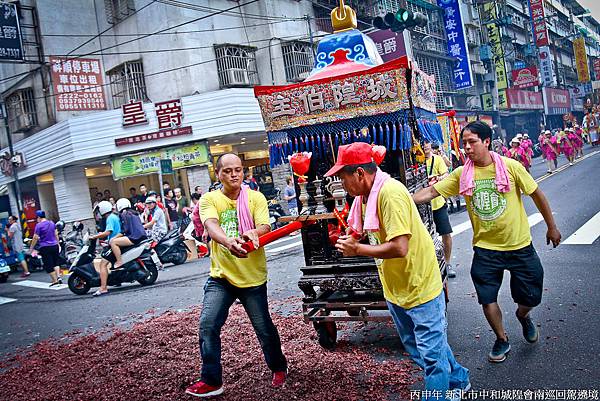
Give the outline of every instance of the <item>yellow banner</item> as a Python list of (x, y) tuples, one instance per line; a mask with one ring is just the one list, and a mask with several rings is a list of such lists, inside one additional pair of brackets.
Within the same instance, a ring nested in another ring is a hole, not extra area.
[(585, 40), (583, 37), (579, 37), (573, 40), (573, 47), (575, 58), (578, 77), (578, 82), (586, 82), (590, 81), (590, 74), (585, 44)]
[[(505, 63), (504, 52), (502, 45), (502, 41), (500, 27), (494, 22), (486, 24), (487, 33), (493, 56), (495, 66), (496, 80), (498, 89), (504, 89), (508, 88), (508, 81)], [(484, 4), (484, 13), (488, 20), (495, 20), (499, 17), (496, 6), (494, 2)]]
[(485, 111), (492, 111), (493, 109), (493, 97), (491, 93), (485, 93), (480, 96), (482, 97), (483, 109)]

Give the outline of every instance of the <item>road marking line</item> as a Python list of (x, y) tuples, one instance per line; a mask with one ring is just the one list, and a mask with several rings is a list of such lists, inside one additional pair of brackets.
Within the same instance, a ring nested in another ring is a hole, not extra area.
[(50, 283), (46, 282), (42, 282), (30, 280), (25, 280), (17, 282), (12, 283), (10, 284), (15, 285), (33, 288), (53, 290), (59, 290), (68, 288), (67, 284), (62, 284), (51, 287), (50, 288)]
[(591, 245), (600, 235), (600, 212), (599, 212), (594, 216), (563, 242), (561, 244), (580, 245)]
[(293, 236), (289, 235), (287, 236), (282, 238), (272, 242), (273, 243), (268, 244), (268, 246), (272, 246), (279, 243), (286, 242), (292, 240), (297, 239), (298, 236)]
[(273, 253), (285, 250), (298, 246), (302, 244), (302, 241), (298, 241), (291, 244), (285, 245), (277, 248), (271, 249), (269, 249), (265, 252), (269, 253)]
[(16, 301), (17, 299), (10, 298), (4, 297), (0, 297), (0, 305)]
[(472, 228), (470, 219), (466, 221), (457, 225), (453, 227), (453, 231), (451, 235), (453, 237), (459, 234)]
[(532, 227), (539, 223), (539, 222), (543, 221), (543, 215), (542, 217), (541, 213), (535, 213), (527, 217), (528, 218), (529, 226)]
[[(537, 183), (541, 182), (546, 179), (554, 175), (557, 173), (561, 172), (569, 167), (572, 167), (568, 163), (563, 166), (557, 169), (552, 173), (551, 174), (547, 173), (536, 180)], [(600, 151), (596, 150), (591, 153), (587, 154), (581, 158), (579, 159), (575, 159), (574, 164), (576, 164), (582, 161), (599, 153), (600, 153)]]

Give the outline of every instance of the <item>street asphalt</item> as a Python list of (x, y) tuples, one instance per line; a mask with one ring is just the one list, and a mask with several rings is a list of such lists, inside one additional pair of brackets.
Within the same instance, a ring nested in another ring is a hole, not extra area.
[[(490, 364), (486, 358), (495, 339), (477, 302), (473, 285), (468, 273), (472, 256), (471, 239), (472, 232), (469, 227), (454, 236), (453, 262), (459, 275), (449, 281), (450, 301), (448, 306), (449, 342), (459, 362), (470, 370), (473, 387), (479, 390), (521, 389), (544, 390), (600, 389), (600, 313), (597, 306), (600, 302), (600, 286), (598, 240), (588, 245), (563, 244), (554, 250), (545, 241), (546, 225), (535, 216), (537, 210), (529, 197), (524, 205), (534, 224), (531, 229), (534, 245), (543, 263), (545, 272), (543, 303), (533, 311), (533, 316), (541, 331), (540, 341), (533, 345), (526, 343), (514, 314), (516, 307), (511, 298), (506, 276), (499, 298), (512, 348), (507, 360), (500, 364)], [(7, 284), (0, 284), (0, 352), (5, 355), (44, 339), (57, 338), (74, 331), (88, 333), (112, 325), (125, 328), (140, 319), (169, 310), (182, 310), (201, 302), (203, 285), (208, 275), (210, 260), (204, 259), (161, 271), (156, 285), (143, 288), (135, 284), (110, 289), (110, 295), (96, 299), (90, 295), (76, 296), (67, 289), (52, 290), (14, 285), (21, 280), (13, 274)], [(600, 169), (600, 151), (587, 147), (585, 158), (570, 167), (561, 159), (563, 170), (548, 176), (541, 158), (535, 159), (532, 173), (549, 200), (564, 241), (600, 211), (600, 187), (598, 177)], [(291, 237), (268, 247), (269, 296), (276, 299), (301, 296), (297, 283), (304, 260), (299, 237)], [(391, 327), (383, 324), (372, 339), (374, 346), (401, 347), (400, 343)], [(350, 324), (340, 334), (353, 341), (362, 341), (361, 336), (369, 334), (358, 324)], [(469, 220), (465, 211), (451, 215), (451, 222), (456, 229)], [(45, 273), (33, 273), (30, 281), (49, 283), (49, 277)], [(290, 309), (299, 310), (299, 300), (291, 300)]]

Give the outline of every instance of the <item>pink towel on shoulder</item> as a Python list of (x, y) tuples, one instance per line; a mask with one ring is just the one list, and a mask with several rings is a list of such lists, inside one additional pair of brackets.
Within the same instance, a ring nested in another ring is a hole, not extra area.
[[(496, 176), (495, 177), (495, 182), (497, 190), (502, 193), (506, 193), (510, 191), (510, 182), (507, 168), (501, 156), (495, 152), (491, 151), (490, 153), (495, 167)], [(469, 158), (467, 158), (460, 179), (459, 193), (462, 195), (472, 196), (475, 185), (474, 179), (475, 167), (474, 162)]]
[(236, 208), (237, 209), (238, 225), (238, 229), (240, 236), (246, 232), (255, 228), (255, 226), (250, 210), (249, 205), (248, 194), (249, 188), (246, 184), (242, 184), (239, 196), (238, 196)]
[(367, 201), (364, 224), (363, 225), (362, 211), (363, 196), (356, 196), (349, 212), (348, 225), (358, 233), (361, 234), (365, 231), (379, 231), (379, 220), (377, 210), (379, 192), (386, 181), (392, 177), (378, 168), (376, 173), (374, 182), (368, 197)]

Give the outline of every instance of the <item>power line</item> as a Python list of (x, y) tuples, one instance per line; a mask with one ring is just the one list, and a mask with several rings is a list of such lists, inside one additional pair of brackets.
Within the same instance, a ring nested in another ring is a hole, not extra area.
[[(243, 6), (257, 2), (260, 0), (251, 0), (249, 1), (223, 10), (219, 10), (213, 13), (203, 16), (169, 27), (160, 30), (152, 33), (146, 34), (136, 38), (104, 48), (99, 49), (89, 53), (73, 57), (70, 59), (85, 57), (91, 55), (96, 55), (99, 51), (101, 55), (103, 51), (104, 51), (140, 40), (161, 33), (186, 25), (224, 13)], [(42, 66), (24, 73), (18, 74), (6, 78), (0, 79), (0, 83), (25, 75), (26, 75), (39, 70)], [(128, 18), (132, 16), (141, 9), (129, 15)], [(41, 64), (43, 65), (50, 64), (45, 62)], [(158, 0), (153, 0), (154, 2)]]
[[(219, 10), (208, 6), (203, 6), (185, 2), (178, 0), (157, 0), (166, 5), (167, 5), (199, 11), (210, 12), (218, 11)], [(240, 12), (230, 11), (225, 14), (232, 14), (238, 16), (248, 17), (250, 19), (267, 20), (271, 20), (286, 19), (289, 17), (281, 16), (273, 16), (257, 14), (249, 13), (241, 11)]]
[[(199, 62), (173, 68), (165, 70), (155, 72), (147, 74), (144, 74), (144, 79), (155, 76), (167, 73), (185, 69), (209, 63), (216, 62), (217, 58), (205, 60)], [(79, 91), (69, 91), (65, 92), (45, 95), (44, 96), (34, 97), (34, 99), (42, 99), (54, 97), (65, 94), (81, 92)], [(274, 46), (279, 43), (274, 43), (266, 46), (256, 48), (256, 51), (267, 49)], [(94, 88), (98, 88), (110, 86), (112, 83), (108, 82), (101, 85), (90, 86), (90, 89)], [(296, 37), (296, 40), (306, 40), (310, 37), (306, 36), (304, 37)], [(324, 33), (323, 35), (318, 35), (312, 37), (314, 38), (319, 38), (329, 35)]]

